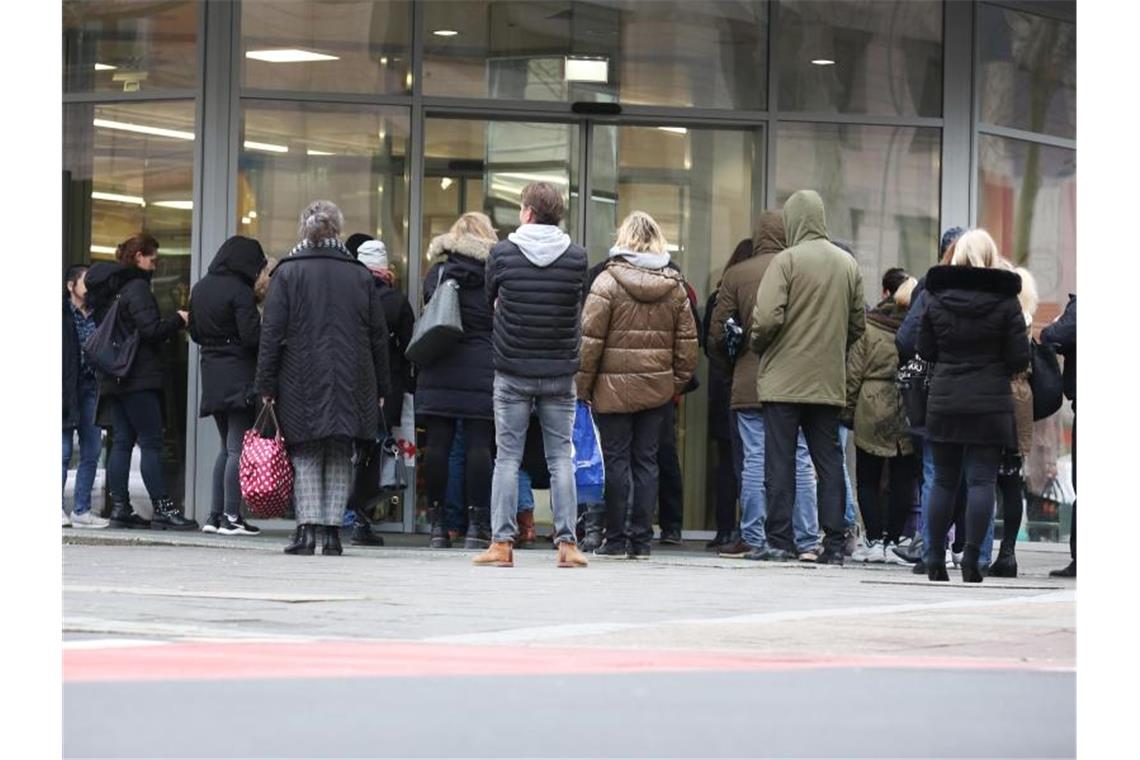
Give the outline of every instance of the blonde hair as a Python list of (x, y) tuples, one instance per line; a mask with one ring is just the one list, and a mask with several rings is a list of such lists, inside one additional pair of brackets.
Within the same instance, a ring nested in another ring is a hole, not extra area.
[(996, 244), (992, 237), (983, 229), (973, 229), (964, 233), (956, 242), (950, 264), (954, 266), (968, 266), (978, 268), (996, 268), (1000, 267), (1001, 258)]
[(617, 233), (615, 248), (636, 252), (662, 253), (666, 251), (666, 241), (660, 226), (648, 213), (641, 211), (632, 211), (623, 221)]
[(490, 219), (486, 214), (479, 212), (467, 212), (459, 217), (449, 230), (449, 234), (456, 238), (469, 235), (494, 243), (498, 243), (498, 237), (493, 227)]
[(911, 276), (906, 279), (899, 285), (894, 294), (893, 299), (896, 304), (905, 308), (909, 308), (913, 291), (917, 284), (917, 279)]
[(1018, 298), (1027, 326), (1032, 324), (1039, 302), (1038, 290), (1035, 278), (1026, 268), (1017, 267), (1013, 269), (1021, 277), (1021, 288)]

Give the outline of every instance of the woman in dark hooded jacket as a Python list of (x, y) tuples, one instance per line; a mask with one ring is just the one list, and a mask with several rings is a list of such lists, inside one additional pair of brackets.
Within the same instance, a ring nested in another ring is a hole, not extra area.
[(442, 519), (448, 480), (448, 459), (457, 420), (462, 420), (466, 446), (465, 475), (466, 504), (469, 514), (465, 548), (487, 548), (490, 544), (490, 497), (492, 470), (493, 416), (492, 311), (485, 294), (485, 268), (491, 247), (499, 242), (488, 217), (475, 211), (462, 215), (447, 234), (432, 239), (427, 255), (437, 261), (427, 272), (424, 283), (425, 303), (429, 301), (442, 281), (455, 280), (458, 285), (463, 335), (445, 356), (428, 366), (418, 368), (415, 412), (427, 430), (425, 464), (431, 527), (430, 545), (434, 548), (449, 548), (450, 542)]
[(221, 449), (214, 465), (211, 513), (201, 530), (229, 535), (257, 535), (260, 530), (242, 518), (238, 467), (245, 432), (253, 425), (256, 408), (256, 395), (253, 390), (260, 333), (260, 315), (255, 302), (254, 285), (267, 260), (259, 241), (236, 235), (224, 242), (213, 259), (207, 274), (191, 291), (189, 329), (191, 338), (201, 347), (201, 392), (200, 417), (213, 416), (221, 439)]
[[(137, 332), (139, 339), (137, 351), (128, 374), (124, 378), (102, 377), (100, 383), (100, 406), (106, 405), (112, 419), (112, 445), (107, 464), (108, 491), (112, 504), (111, 527), (194, 530), (198, 523), (187, 518), (169, 496), (164, 479), (161, 458), (163, 439), (162, 395), (164, 372), (160, 346), (183, 330), (188, 320), (188, 312), (180, 311), (163, 317), (151, 289), (151, 280), (157, 265), (159, 241), (145, 233), (140, 233), (121, 243), (116, 250), (116, 263), (98, 262), (89, 269), (86, 279), (88, 296), (97, 324), (102, 324), (115, 300), (119, 301), (118, 318), (126, 332)], [(153, 519), (149, 522), (135, 513), (129, 502), (128, 484), (131, 455), (136, 441), (141, 451), (140, 470), (154, 509)]]
[(954, 496), (964, 470), (967, 487), (966, 540), (961, 565), (964, 582), (982, 582), (979, 564), (980, 546), (993, 510), (996, 481), (1003, 448), (1017, 449), (1011, 378), (1029, 365), (1029, 342), (1018, 296), (1022, 281), (1016, 273), (1003, 270), (995, 242), (984, 230), (970, 230), (957, 240), (950, 266), (934, 266), (927, 275), (928, 307), (921, 320), (917, 349), (923, 359), (933, 362), (926, 417), (926, 430), (934, 461), (934, 483), (930, 508), (931, 544), (927, 568), (929, 580), (948, 581), (945, 563), (945, 539), (953, 511)]

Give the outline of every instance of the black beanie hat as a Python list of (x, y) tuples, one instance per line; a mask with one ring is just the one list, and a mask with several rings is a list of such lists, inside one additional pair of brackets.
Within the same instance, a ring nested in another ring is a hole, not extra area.
[(350, 253), (355, 257), (357, 257), (357, 252), (360, 245), (366, 241), (373, 240), (374, 238), (364, 233), (354, 233), (345, 240), (345, 246)]

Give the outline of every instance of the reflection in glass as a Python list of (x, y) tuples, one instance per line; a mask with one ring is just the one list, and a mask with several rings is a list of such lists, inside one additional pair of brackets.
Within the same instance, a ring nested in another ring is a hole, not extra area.
[(1038, 325), (1046, 324), (1063, 309), (1069, 294), (1076, 292), (1076, 151), (987, 135), (979, 135), (978, 223), (991, 233), (1003, 254), (1012, 261), (1029, 269), (1036, 278), (1041, 303), (1037, 315)]
[(195, 87), (197, 80), (197, 41), (199, 4), (190, 0), (127, 3), (113, 0), (64, 0), (63, 7), (64, 92), (132, 92)]
[(1071, 138), (1076, 132), (1076, 24), (983, 4), (979, 8), (979, 79), (981, 91), (981, 122)]
[[(187, 307), (189, 292), (191, 232), (193, 210), (194, 101), (169, 101), (112, 105), (75, 104), (64, 106), (64, 205), (65, 265), (100, 260), (113, 260), (117, 244), (143, 229), (155, 236), (161, 245), (152, 287), (163, 316)], [(185, 487), (187, 345), (184, 332), (162, 346), (165, 369), (163, 401), (165, 423), (163, 460), (170, 495), (180, 501)]]
[(404, 108), (250, 101), (244, 103), (238, 185), (238, 233), (259, 239), (268, 255), (282, 257), (297, 243), (298, 212), (311, 200), (328, 198), (339, 206), (345, 215), (345, 236), (362, 231), (384, 242), (400, 286), (406, 288), (407, 256), (408, 172), (406, 157), (409, 128), (408, 112)]
[(940, 130), (928, 128), (792, 123), (779, 125), (777, 160), (777, 205), (782, 205), (795, 190), (810, 189), (819, 192), (824, 201), (827, 224), (832, 239), (848, 242), (854, 250), (861, 267), (867, 301), (875, 301), (882, 272), (897, 265), (920, 277), (934, 262), (937, 254), (940, 193)]
[(775, 39), (779, 76), (779, 110), (784, 110), (934, 117), (942, 116), (942, 2), (927, 0), (781, 0)]
[[(721, 130), (674, 127), (596, 126), (593, 135), (588, 249), (592, 263), (604, 260), (614, 240), (617, 227), (631, 210), (647, 211), (659, 222), (667, 239), (671, 257), (696, 292), (700, 310), (720, 279), (725, 264), (739, 240), (750, 236), (762, 195), (764, 142), (762, 130)], [(685, 528), (703, 530), (714, 526), (715, 484), (709, 474), (716, 472), (717, 447), (708, 446), (708, 400), (706, 360), (702, 354), (697, 374), (703, 385), (684, 397), (678, 415), (678, 444), (684, 481)]]
[(763, 110), (766, 106), (767, 2), (687, 2), (675, 0), (648, 3), (631, 0), (599, 0), (592, 2), (497, 0), (427, 2), (425, 6), (424, 90), (425, 94), (558, 101), (590, 101)]
[(242, 0), (241, 11), (243, 87), (303, 91), (399, 94), (411, 92), (411, 2), (400, 0), (385, 2), (334, 2), (315, 0), (284, 2), (277, 0)]

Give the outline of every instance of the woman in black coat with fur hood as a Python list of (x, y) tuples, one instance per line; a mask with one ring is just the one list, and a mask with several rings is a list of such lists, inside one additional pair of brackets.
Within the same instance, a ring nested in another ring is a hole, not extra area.
[(1000, 257), (993, 239), (983, 230), (971, 230), (958, 239), (950, 266), (934, 266), (927, 275), (928, 307), (922, 318), (917, 349), (923, 359), (933, 362), (926, 419), (927, 438), (932, 447), (935, 471), (930, 510), (932, 544), (928, 572), (929, 580), (948, 581), (944, 560), (945, 538), (952, 515), (954, 495), (964, 470), (967, 487), (966, 543), (961, 567), (964, 582), (981, 582), (978, 553), (994, 504), (996, 477), (1003, 447), (1017, 448), (1010, 378), (1028, 367), (1030, 349), (1018, 296), (1022, 282), (1016, 273), (1000, 268)]
[(213, 416), (221, 439), (221, 449), (214, 466), (211, 514), (201, 530), (229, 535), (256, 535), (260, 530), (244, 522), (240, 510), (239, 461), (245, 432), (253, 426), (257, 395), (253, 391), (260, 334), (260, 317), (254, 293), (254, 284), (268, 261), (258, 241), (236, 235), (223, 243), (209, 267), (207, 275), (191, 290), (189, 331), (192, 339), (201, 347), (201, 388), (200, 417)]

